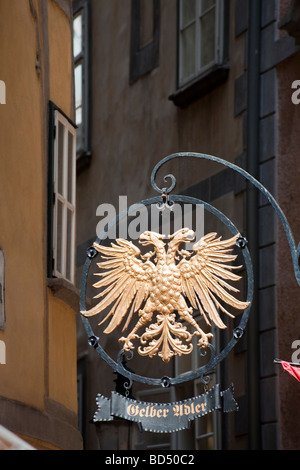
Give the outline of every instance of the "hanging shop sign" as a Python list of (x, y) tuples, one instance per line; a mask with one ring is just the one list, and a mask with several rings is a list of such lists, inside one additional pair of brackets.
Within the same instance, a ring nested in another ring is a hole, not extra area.
[[(290, 229), (284, 215), (274, 199), (262, 185), (244, 170), (228, 162), (212, 156), (202, 154), (180, 153), (165, 158), (154, 168), (151, 178), (152, 187), (161, 195), (141, 202), (136, 207), (148, 207), (154, 204), (161, 210), (171, 210), (174, 204), (201, 205), (224, 225), (232, 235), (224, 239), (215, 232), (201, 235), (198, 239), (192, 228), (182, 226), (170, 235), (151, 230), (144, 230), (136, 243), (124, 238), (117, 238), (107, 245), (104, 241), (110, 229), (128, 217), (128, 209), (110, 221), (88, 250), (81, 281), (80, 309), (89, 343), (115, 372), (125, 378), (123, 394), (112, 392), (111, 397), (97, 396), (98, 409), (94, 416), (94, 421), (110, 421), (117, 417), (136, 422), (144, 429), (153, 432), (171, 432), (187, 428), (192, 420), (218, 409), (225, 412), (237, 410), (238, 406), (233, 396), (233, 386), (222, 392), (218, 383), (208, 391), (207, 383), (209, 375), (228, 354), (244, 334), (250, 311), (253, 295), (253, 270), (246, 240), (235, 225), (221, 212), (205, 201), (181, 195), (170, 194), (176, 183), (174, 175), (167, 175), (164, 181), (171, 180), (171, 187), (159, 189), (155, 182), (156, 174), (161, 166), (171, 159), (191, 157), (213, 161), (226, 166), (242, 175), (262, 192), (272, 205), (281, 220), (289, 242), (297, 280), (300, 285), (299, 265), (299, 246), (296, 250)], [(158, 357), (167, 365), (173, 357), (190, 355), (195, 347), (195, 339), (200, 357), (208, 360), (197, 370), (174, 377), (165, 376), (159, 379), (140, 375), (125, 367), (126, 360), (131, 360), (135, 352), (142, 357)], [(139, 402), (128, 395), (134, 381), (154, 386), (169, 387), (197, 378), (203, 382), (205, 393), (183, 401), (166, 404)], [(222, 330), (228, 328), (224, 317), (231, 321), (240, 322), (232, 329), (232, 336), (222, 351), (216, 352), (211, 327)], [(103, 347), (102, 337), (116, 333), (122, 327), (122, 333), (118, 340), (121, 349), (115, 361)], [(98, 279), (92, 283), (96, 301), (90, 309), (86, 308), (86, 292), (89, 272)], [(236, 284), (242, 280), (240, 268), (244, 268), (246, 284), (246, 298), (241, 300)], [(195, 312), (199, 312), (203, 323), (210, 328), (209, 332), (205, 331), (195, 316)], [(99, 321), (97, 334), (92, 330), (91, 321), (95, 316)], [(236, 264), (237, 256), (243, 263)], [(186, 250), (186, 244), (192, 248)]]

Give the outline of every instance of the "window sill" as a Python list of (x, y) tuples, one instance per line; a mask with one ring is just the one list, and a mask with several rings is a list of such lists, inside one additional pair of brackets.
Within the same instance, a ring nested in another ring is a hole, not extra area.
[(47, 286), (51, 291), (54, 297), (58, 298), (63, 301), (67, 304), (77, 313), (79, 310), (79, 292), (77, 288), (72, 284), (64, 279), (60, 278), (47, 278)]
[(174, 102), (175, 105), (182, 108), (186, 107), (206, 94), (212, 91), (217, 87), (224, 83), (227, 80), (229, 72), (229, 68), (228, 64), (224, 64), (220, 65), (217, 65), (210, 69), (202, 75), (197, 77), (183, 86), (178, 88), (176, 92), (169, 96), (169, 99)]

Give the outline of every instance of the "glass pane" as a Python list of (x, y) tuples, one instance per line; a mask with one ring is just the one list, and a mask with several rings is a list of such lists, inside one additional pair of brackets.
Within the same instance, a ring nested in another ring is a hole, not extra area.
[(211, 413), (202, 416), (197, 419), (196, 427), (197, 429), (197, 435), (198, 439), (202, 435), (206, 435), (213, 432), (213, 413)]
[(215, 0), (202, 0), (201, 5), (201, 11), (202, 13), (208, 9), (215, 5)]
[(63, 212), (63, 206), (60, 200), (57, 200), (57, 224), (56, 245), (56, 270), (60, 273), (62, 273), (62, 253), (63, 249), (62, 244), (63, 237), (62, 236), (63, 222), (62, 224)]
[(215, 8), (201, 19), (201, 68), (215, 60)]
[(62, 123), (58, 122), (58, 148), (57, 159), (58, 157), (57, 166), (57, 189), (59, 194), (63, 195), (63, 170), (64, 148), (64, 127)]
[(82, 106), (82, 64), (80, 64), (75, 67), (75, 107), (76, 109)]
[(68, 209), (67, 212), (67, 246), (66, 267), (66, 278), (71, 281), (72, 281), (72, 269), (73, 247), (73, 213), (72, 211)]
[(185, 373), (192, 370), (192, 354), (188, 354), (190, 355), (183, 355), (178, 357), (177, 362), (177, 369), (178, 375)]
[[(178, 356), (177, 359), (177, 374), (179, 375), (194, 370), (193, 361), (194, 354), (195, 350), (195, 345), (197, 351), (198, 347), (196, 345), (196, 339), (197, 338), (193, 337), (191, 343), (185, 343), (188, 345), (192, 344), (193, 346), (193, 352), (187, 355)], [(187, 329), (190, 333), (193, 333), (192, 328), (189, 324), (188, 326), (185, 322), (183, 324)]]
[(198, 450), (214, 450), (214, 439), (212, 435), (211, 437), (209, 437), (201, 439), (198, 440)]
[(159, 450), (170, 449), (171, 447), (170, 438), (170, 434), (166, 433), (150, 433), (146, 432), (148, 433), (142, 433), (146, 436), (144, 436), (146, 447), (146, 449), (155, 450), (153, 449)]
[(68, 201), (74, 204), (74, 189), (73, 179), (74, 173), (73, 175), (74, 170), (73, 157), (74, 143), (73, 145), (74, 140), (73, 136), (69, 131), (68, 133), (68, 186), (67, 197)]
[(196, 0), (182, 0), (181, 2), (182, 26), (184, 26), (195, 19), (196, 13)]
[(82, 107), (78, 107), (76, 110), (76, 125), (79, 126), (82, 124)]
[(181, 54), (181, 79), (183, 80), (194, 74), (195, 70), (195, 25), (193, 24), (182, 32), (181, 41), (181, 47), (182, 45)]
[(140, 34), (140, 46), (142, 47), (149, 43), (153, 40), (153, 16), (154, 14), (153, 7), (154, 9), (153, 0), (141, 0), (141, 11)]
[(81, 123), (77, 128), (76, 131), (76, 150), (79, 150), (83, 148), (83, 127)]
[(82, 14), (80, 14), (74, 19), (73, 24), (73, 49), (74, 57), (76, 57), (81, 51), (82, 53)]

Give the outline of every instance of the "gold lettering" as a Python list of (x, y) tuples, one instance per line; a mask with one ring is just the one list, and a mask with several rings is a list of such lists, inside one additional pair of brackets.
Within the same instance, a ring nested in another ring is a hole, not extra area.
[(128, 415), (133, 416), (137, 416), (139, 413), (139, 406), (137, 405), (131, 404), (127, 407), (127, 411)]
[(179, 405), (175, 405), (173, 408), (174, 414), (174, 416), (179, 416)]
[(207, 411), (207, 404), (205, 401), (204, 403), (190, 402), (189, 404), (185, 403), (173, 404), (172, 408), (167, 407), (157, 408), (156, 406), (150, 405), (143, 407), (139, 405), (132, 403), (127, 406), (127, 414), (132, 417), (138, 416), (142, 418), (152, 418), (156, 417), (160, 419), (161, 418), (166, 418), (169, 414), (170, 410), (172, 410), (175, 417), (192, 415), (197, 414), (203, 413)]

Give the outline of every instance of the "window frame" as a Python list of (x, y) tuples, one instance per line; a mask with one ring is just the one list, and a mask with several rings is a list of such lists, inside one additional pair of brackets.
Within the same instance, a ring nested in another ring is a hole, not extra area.
[[(201, 432), (201, 425), (204, 417), (197, 418), (195, 419), (194, 434), (194, 446), (195, 450), (200, 450), (198, 445), (200, 440), (210, 438), (208, 437), (213, 437), (214, 446), (214, 450), (218, 450), (220, 447), (220, 435), (221, 429), (220, 418), (216, 410), (207, 415), (212, 421), (213, 428), (212, 432), (206, 433)], [(179, 369), (179, 362), (185, 358), (181, 356), (175, 356), (175, 376), (183, 376), (197, 370), (201, 367), (201, 357), (199, 354), (199, 347), (196, 345), (199, 338), (196, 334), (192, 339), (193, 349), (190, 355), (190, 366), (189, 370), (181, 371)], [(218, 365), (215, 370), (208, 374), (211, 378), (208, 388), (212, 388), (219, 380), (220, 372), (220, 366)], [(199, 395), (204, 392), (199, 392), (199, 385), (203, 390), (203, 383), (200, 378), (193, 381), (193, 385), (194, 397)], [(204, 331), (206, 330), (206, 323), (204, 317), (199, 312), (195, 312), (194, 317), (197, 322)], [(219, 344), (219, 330), (213, 324), (211, 330), (213, 334), (212, 345), (216, 348), (217, 344)], [(189, 329), (190, 325), (185, 322), (182, 323)]]
[[(181, 8), (182, 0), (178, 0), (177, 5), (177, 74), (177, 88), (175, 92), (168, 97), (175, 105), (183, 108), (200, 98), (222, 84), (227, 80), (229, 73), (229, 31), (230, 9), (230, 0), (216, 0), (215, 37), (215, 60), (201, 68), (199, 68), (191, 75), (183, 80), (180, 79), (182, 58), (181, 55)], [(200, 11), (200, 2), (203, 0), (196, 0), (197, 7), (195, 17), (198, 22), (200, 21), (197, 15)], [(195, 51), (195, 63), (197, 56), (199, 61), (199, 53), (200, 45), (198, 41), (199, 46)], [(198, 39), (200, 38), (199, 31), (200, 25), (198, 28)]]
[[(180, 0), (179, 3), (179, 68), (178, 72), (179, 76), (178, 78), (179, 86), (183, 86), (195, 78), (201, 75), (214, 66), (222, 63), (223, 47), (223, 37), (222, 33), (223, 27), (223, 21), (220, 20), (223, 15), (224, 4), (217, 0), (215, 0), (215, 3), (213, 7), (209, 7), (205, 12), (201, 12), (201, 2), (204, 0), (195, 0), (196, 10), (194, 18), (184, 25), (182, 23), (182, 0)], [(214, 59), (206, 65), (201, 66), (201, 40), (200, 42), (201, 34), (201, 19), (209, 13), (215, 7), (215, 29), (214, 34), (215, 38)], [(195, 23), (195, 41), (199, 48), (195, 47), (194, 68), (194, 73), (185, 78), (181, 78), (182, 70), (183, 55), (182, 46), (182, 32)]]
[[(90, 146), (90, 66), (90, 35), (89, 31), (90, 27), (90, 0), (78, 0), (73, 3), (73, 10), (72, 25), (74, 24), (74, 20), (82, 13), (82, 51), (74, 57), (74, 44), (73, 48), (74, 86), (74, 103), (75, 115), (74, 120), (78, 128), (81, 132), (81, 137), (80, 146), (76, 141), (77, 166), (79, 170), (86, 163), (88, 163), (91, 155)], [(75, 71), (76, 67), (81, 64), (82, 66), (82, 75), (81, 79), (82, 97), (82, 122), (79, 126), (76, 121), (76, 94)]]
[[(156, 450), (169, 451), (176, 449), (176, 436), (172, 433), (156, 433), (155, 444), (151, 444), (151, 433), (144, 433), (144, 440), (145, 450), (150, 451)], [(136, 396), (138, 401), (153, 403), (151, 402), (157, 403), (159, 402), (156, 397), (159, 395), (165, 395), (166, 397), (165, 403), (170, 403), (175, 401), (175, 390), (173, 386), (169, 388), (155, 388), (145, 389), (137, 391)], [(168, 442), (158, 442), (160, 434), (162, 437), (169, 437)], [(135, 443), (138, 444), (138, 442)]]
[(152, 40), (144, 45), (141, 44), (141, 34), (140, 30), (142, 17), (141, 5), (140, 0), (131, 0), (131, 27), (130, 50), (130, 62), (129, 79), (130, 85), (134, 84), (139, 78), (149, 73), (154, 69), (159, 66), (160, 31), (160, 0), (151, 0), (153, 3), (153, 31)]
[[(75, 263), (76, 245), (76, 125), (54, 103), (50, 102), (49, 131), (49, 138), (48, 205), (48, 267), (47, 272), (48, 278), (60, 278), (74, 285), (75, 283), (75, 271), (76, 267)], [(62, 189), (61, 194), (58, 189), (58, 177), (59, 139), (58, 126), (60, 122), (64, 130), (64, 139), (62, 169), (63, 167)], [(72, 187), (70, 200), (67, 195), (68, 173), (67, 167), (68, 163), (68, 142), (69, 134), (71, 134), (73, 142), (72, 163), (72, 173), (71, 177)], [(62, 203), (62, 226), (61, 230), (62, 236), (62, 247), (60, 260), (62, 269), (58, 269), (57, 231), (58, 223), (58, 202)], [(68, 246), (67, 223), (67, 215), (69, 210), (72, 214), (71, 227), (72, 227), (70, 240), (69, 261), (66, 251)], [(69, 263), (70, 276), (67, 275), (67, 263)]]

